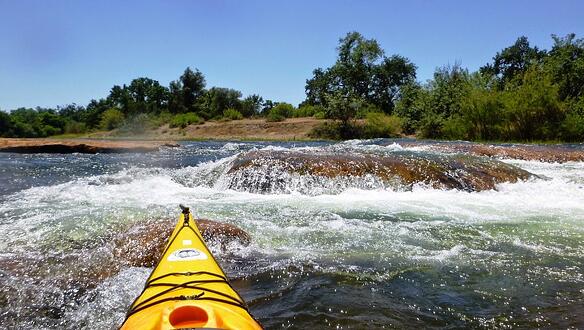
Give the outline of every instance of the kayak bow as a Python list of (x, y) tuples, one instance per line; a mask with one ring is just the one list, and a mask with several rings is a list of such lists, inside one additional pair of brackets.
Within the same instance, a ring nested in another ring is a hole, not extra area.
[(250, 314), (244, 301), (232, 287), (224, 273), (203, 241), (201, 234), (188, 208), (181, 206), (183, 211), (160, 260), (149, 277), (142, 292), (131, 305), (121, 329), (164, 329), (199, 328), (228, 329), (261, 329), (260, 325)]

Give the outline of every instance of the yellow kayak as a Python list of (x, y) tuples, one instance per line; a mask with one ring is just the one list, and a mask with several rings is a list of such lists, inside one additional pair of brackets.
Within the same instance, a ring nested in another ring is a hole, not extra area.
[(203, 241), (201, 234), (188, 208), (180, 206), (184, 209), (179, 221), (170, 237), (160, 261), (147, 280), (143, 291), (133, 303), (130, 308), (121, 329), (173, 329), (190, 328), (235, 329), (261, 329), (260, 325), (250, 314), (244, 301), (230, 285), (224, 273)]

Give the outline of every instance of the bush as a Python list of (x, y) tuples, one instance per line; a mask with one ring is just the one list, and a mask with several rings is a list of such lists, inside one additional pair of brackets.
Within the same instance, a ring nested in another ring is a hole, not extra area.
[(297, 109), (293, 112), (293, 116), (294, 118), (307, 117), (311, 117), (315, 116), (316, 113), (322, 112), (324, 117), (324, 112), (325, 110), (323, 106), (317, 105), (303, 105)]
[(239, 120), (243, 119), (243, 115), (237, 110), (233, 108), (227, 108), (223, 113), (224, 118), (227, 118), (231, 120)]
[(310, 137), (323, 139), (338, 140), (359, 138), (364, 135), (364, 128), (354, 123), (350, 122), (327, 121), (315, 127), (309, 134)]
[(453, 140), (465, 140), (469, 138), (469, 133), (471, 130), (470, 124), (463, 119), (463, 118), (457, 115), (451, 117), (447, 120), (443, 122), (443, 125), (441, 129), (442, 137)]
[(339, 122), (333, 122), (327, 121), (312, 129), (308, 136), (315, 138), (324, 139), (337, 140), (341, 139), (339, 126)]
[(442, 116), (434, 113), (427, 113), (421, 120), (419, 129), (419, 133), (421, 137), (426, 138), (440, 138), (442, 134), (442, 129), (444, 124), (444, 120)]
[(386, 137), (396, 137), (400, 135), (401, 129), (401, 121), (398, 117), (394, 116), (389, 116), (379, 112), (369, 112), (366, 116), (366, 124), (364, 128), (364, 133), (365, 137), (369, 138)]
[(145, 132), (147, 128), (151, 128), (150, 117), (146, 114), (142, 113), (132, 117), (128, 118), (120, 128), (120, 133), (126, 134), (130, 133), (131, 134), (141, 134)]
[(174, 116), (174, 117), (170, 122), (169, 126), (172, 128), (178, 127), (183, 128), (187, 127), (188, 125), (195, 124), (199, 124), (203, 122), (203, 120), (196, 114), (192, 112), (188, 112), (190, 113), (179, 114)]
[(87, 127), (85, 123), (81, 122), (74, 121), (70, 121), (66, 123), (65, 128), (65, 133), (68, 134), (78, 134), (87, 132)]
[(150, 125), (153, 127), (159, 127), (165, 124), (167, 124), (171, 122), (174, 117), (171, 113), (167, 112), (163, 112), (159, 114), (160, 115), (150, 117)]
[(270, 111), (267, 116), (266, 119), (266, 121), (271, 122), (280, 122), (285, 120), (286, 118), (286, 117), (276, 112), (274, 112)]
[(319, 119), (325, 119), (326, 117), (326, 113), (324, 111), (320, 111), (314, 114), (314, 118)]
[(570, 141), (584, 141), (584, 117), (576, 113), (571, 113), (567, 115), (562, 124), (562, 136), (563, 140)]
[(54, 127), (50, 125), (46, 125), (44, 126), (43, 126), (40, 134), (42, 135), (40, 136), (51, 136), (60, 134), (63, 132), (60, 128)]
[(369, 113), (382, 113), (382, 112), (379, 108), (374, 105), (370, 104), (364, 104), (366, 105), (360, 107), (357, 111), (355, 117), (359, 119), (363, 119), (367, 117)]
[(277, 115), (285, 118), (289, 118), (293, 116), (295, 108), (290, 104), (282, 102), (283, 103), (279, 103), (271, 109), (270, 110), (268, 115), (274, 113), (272, 114)]
[(124, 121), (124, 114), (120, 111), (115, 108), (110, 108), (104, 112), (101, 116), (100, 127), (106, 130), (111, 130), (120, 127)]

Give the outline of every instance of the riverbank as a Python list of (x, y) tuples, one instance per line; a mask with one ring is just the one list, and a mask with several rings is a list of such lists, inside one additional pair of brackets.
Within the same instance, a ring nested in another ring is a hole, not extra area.
[(83, 138), (73, 139), (30, 138), (0, 138), (0, 152), (31, 153), (122, 153), (145, 152), (152, 152), (157, 151), (162, 147), (174, 147), (178, 146), (175, 142), (167, 140), (155, 141), (119, 140), (87, 139)]
[[(146, 131), (140, 134), (130, 136), (133, 138), (147, 140), (240, 140), (275, 141), (312, 140), (310, 133), (313, 129), (324, 122), (325, 120), (308, 117), (302, 118), (289, 118), (284, 121), (278, 122), (268, 122), (264, 119), (248, 119), (225, 121), (209, 121), (202, 124), (194, 125), (190, 125), (184, 128), (170, 128), (169, 125), (164, 125), (156, 129)], [(87, 137), (100, 139), (123, 138), (127, 135), (117, 129), (112, 131), (91, 133)]]

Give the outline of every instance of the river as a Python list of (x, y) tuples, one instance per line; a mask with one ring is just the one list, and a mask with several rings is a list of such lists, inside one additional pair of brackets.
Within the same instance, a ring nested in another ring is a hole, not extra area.
[(235, 288), (248, 303), (251, 312), (266, 328), (321, 329), (426, 328), (555, 328), (584, 327), (584, 162), (549, 163), (536, 161), (502, 160), (539, 176), (525, 181), (498, 184), (496, 190), (473, 192), (451, 189), (438, 189), (422, 184), (406, 188), (384, 187), (353, 179), (319, 182), (324, 179), (296, 176), (288, 189), (265, 192), (233, 190), (225, 182), (227, 165), (239, 154), (254, 150), (330, 150), (351, 153), (358, 152), (389, 155), (393, 153), (440, 154), (430, 147), (402, 147), (396, 141), (372, 140), (335, 143), (321, 142), (280, 143), (256, 142), (185, 142), (181, 148), (169, 148), (153, 154), (0, 154), (0, 325), (9, 329), (115, 329), (123, 322), (128, 306), (141, 290), (151, 268), (125, 266), (104, 277), (102, 268), (116, 262), (110, 241), (119, 232), (143, 223), (179, 217), (179, 203), (189, 206), (196, 216), (236, 225), (251, 234), (252, 242), (248, 247), (232, 242), (225, 248), (210, 246)]

